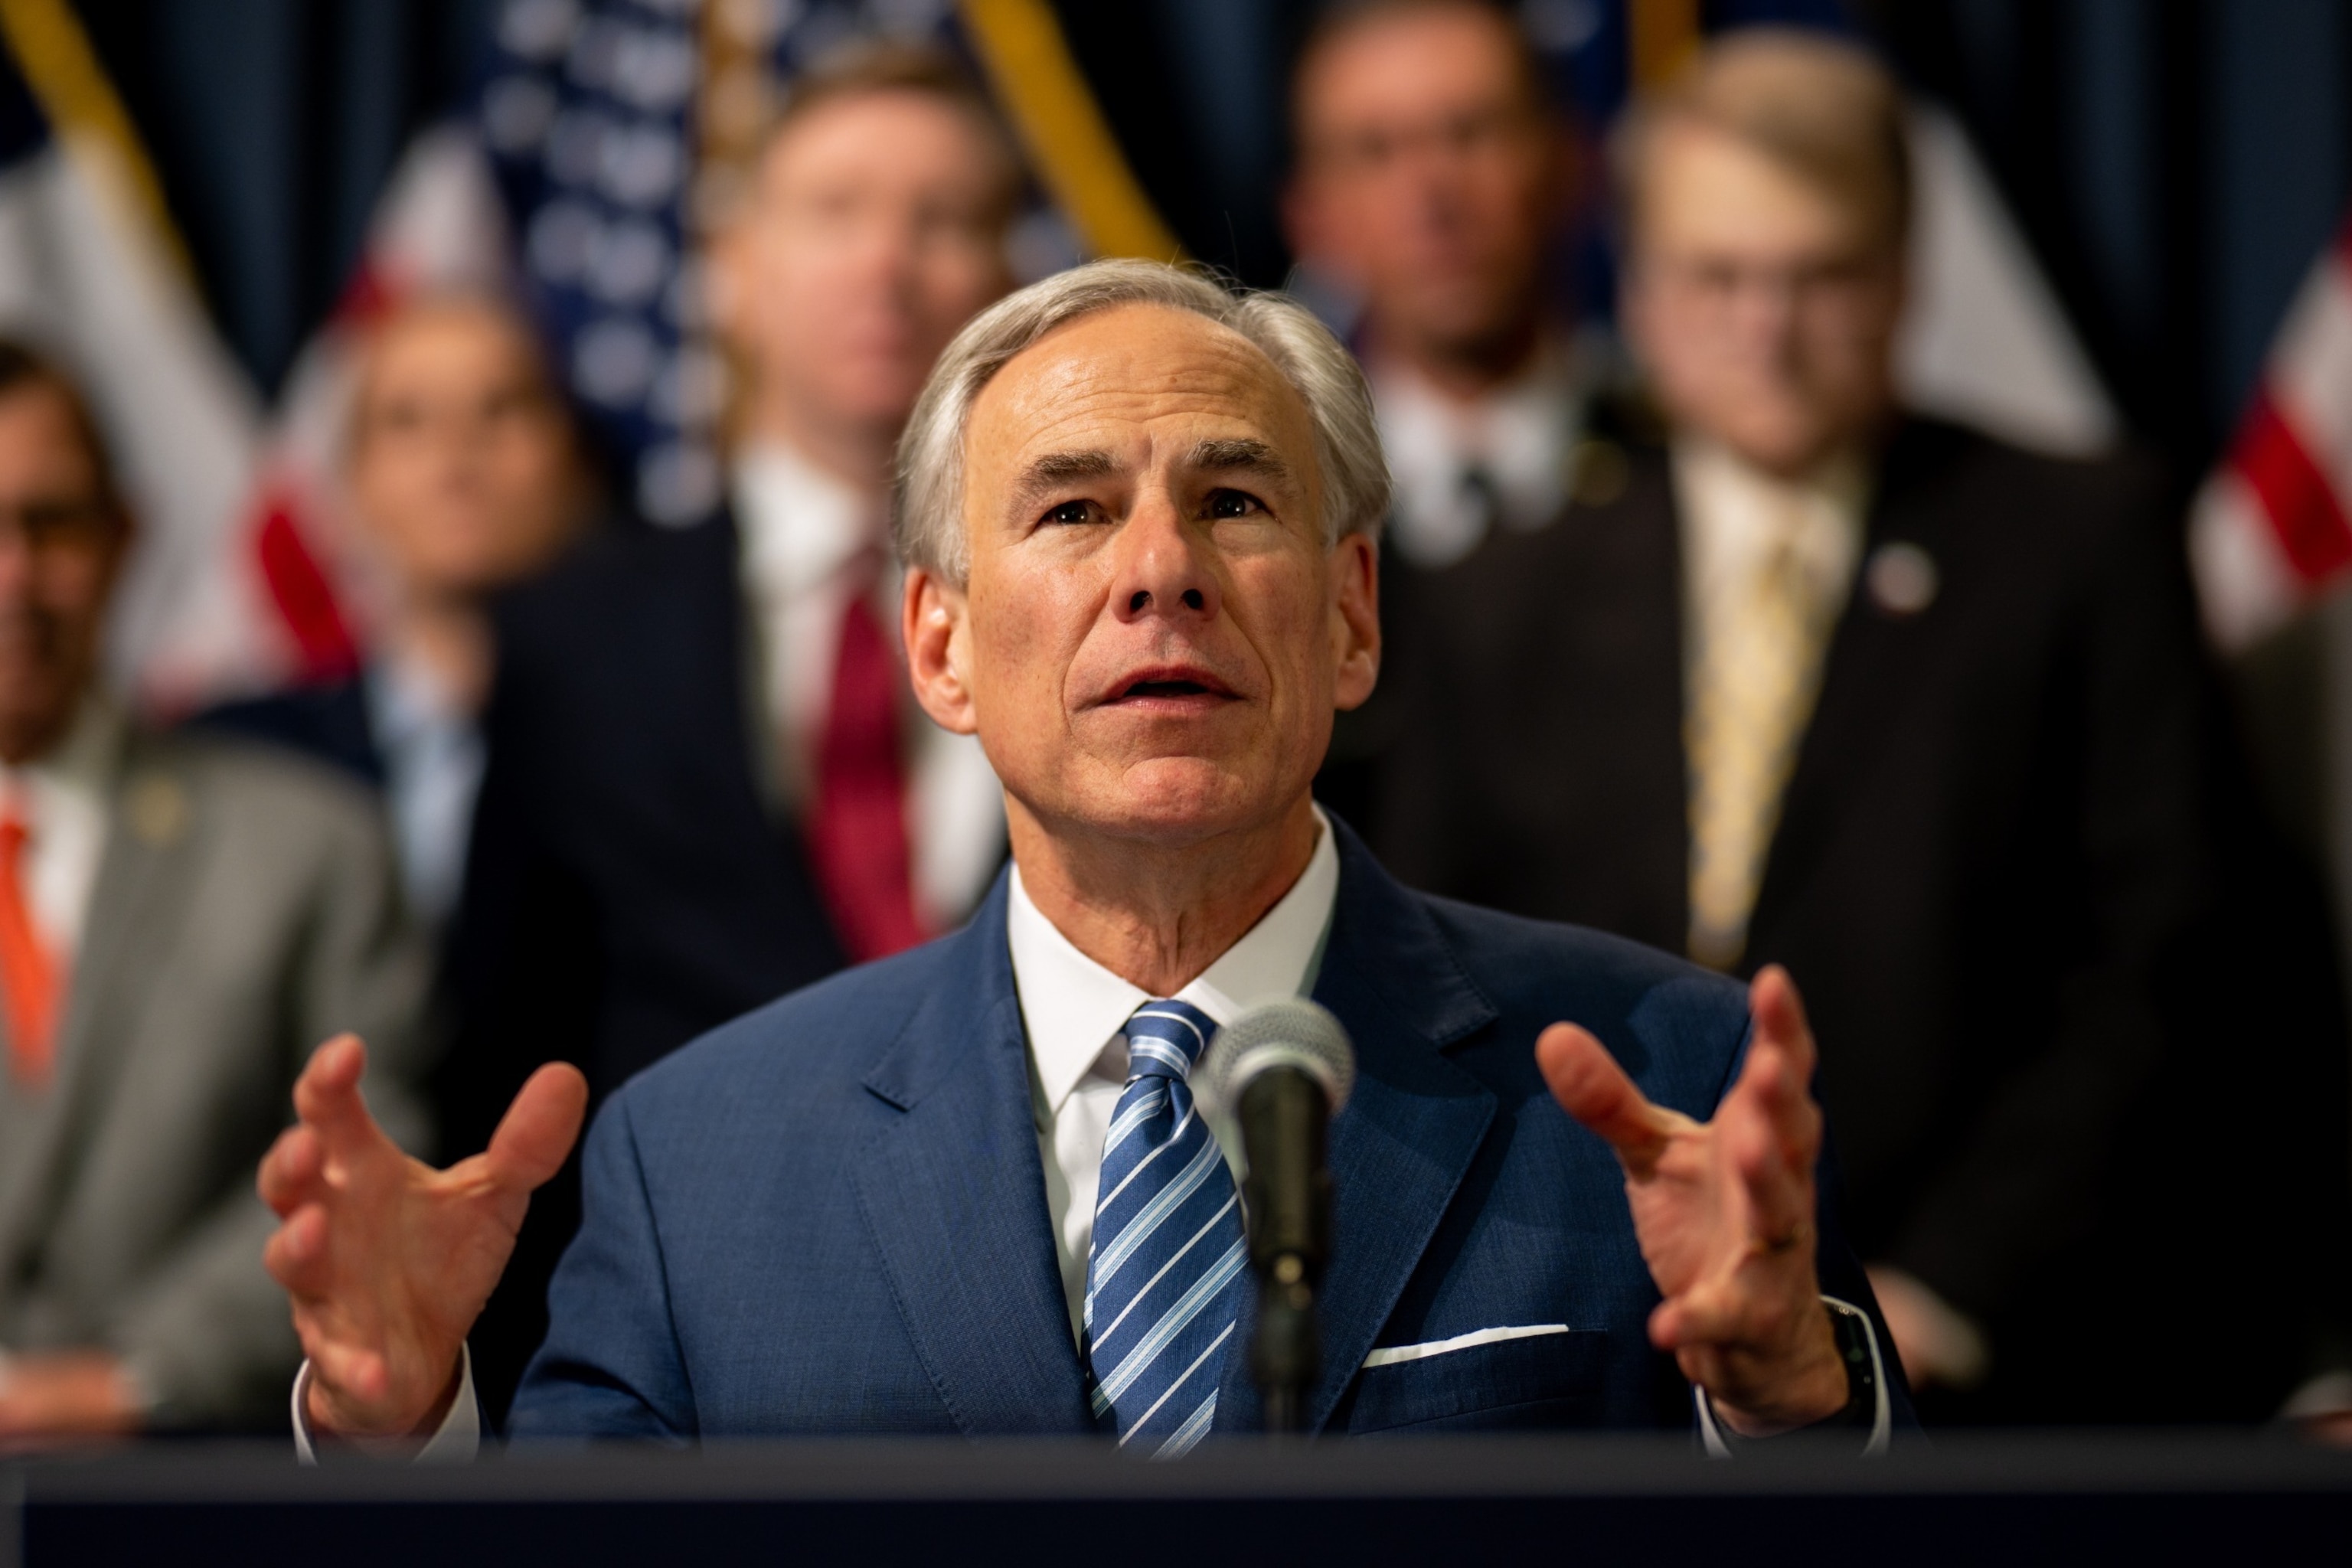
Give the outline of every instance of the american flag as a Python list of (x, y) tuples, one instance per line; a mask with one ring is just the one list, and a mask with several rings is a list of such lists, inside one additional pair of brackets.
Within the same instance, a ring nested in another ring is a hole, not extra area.
[[(418, 138), (379, 203), (363, 258), (336, 311), (306, 345), (263, 441), (236, 548), (217, 552), (201, 613), (146, 671), (151, 703), (178, 709), (217, 695), (339, 676), (362, 657), (375, 591), (370, 563), (347, 521), (336, 458), (366, 332), (374, 320), (416, 294), (466, 289), (510, 290), (543, 330), (552, 359), (631, 505), (654, 524), (688, 528), (709, 518), (720, 499), (719, 429), (727, 395), (724, 363), (705, 329), (697, 242), (743, 176), (770, 118), (805, 66), (861, 39), (927, 40), (965, 49), (964, 22), (950, 0), (507, 0), (468, 110)], [(1039, 199), (1013, 236), (1015, 272), (1033, 277), (1078, 259), (1080, 245), (1053, 205)], [(981, 0), (966, 12), (1034, 26), (1044, 0)]]
[(2316, 261), (2290, 308), (2230, 451), (2200, 491), (2190, 519), (2190, 551), (2209, 633), (2225, 652), (2247, 649), (2352, 575), (2352, 223), (2347, 223)]

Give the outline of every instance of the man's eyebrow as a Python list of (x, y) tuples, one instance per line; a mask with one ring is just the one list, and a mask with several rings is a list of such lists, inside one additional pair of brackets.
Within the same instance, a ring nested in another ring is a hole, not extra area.
[(1191, 466), (1197, 470), (1218, 472), (1254, 472), (1270, 479), (1286, 479), (1290, 474), (1290, 467), (1271, 445), (1253, 438), (1226, 438), (1202, 441), (1191, 453)]
[(1105, 478), (1117, 472), (1117, 464), (1110, 453), (1101, 450), (1082, 450), (1047, 453), (1032, 461), (1020, 474), (1016, 491), (1024, 503), (1033, 497), (1074, 481)]

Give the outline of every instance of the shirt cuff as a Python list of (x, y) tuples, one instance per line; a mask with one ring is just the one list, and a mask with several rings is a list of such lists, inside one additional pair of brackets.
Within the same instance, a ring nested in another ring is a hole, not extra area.
[[(1874, 1388), (1873, 1421), (1868, 1439), (1861, 1451), (1862, 1458), (1877, 1458), (1885, 1455), (1891, 1440), (1891, 1404), (1879, 1340), (1869, 1314), (1843, 1300), (1822, 1295), (1822, 1300), (1831, 1310), (1858, 1321), (1868, 1343)], [(1710, 1399), (1704, 1388), (1694, 1383), (1692, 1389), (1702, 1444), (1708, 1458), (1733, 1458), (1733, 1451), (1717, 1420)]]
[[(465, 1463), (476, 1458), (480, 1447), (480, 1413), (471, 1373), (470, 1346), (461, 1347), (460, 1383), (449, 1410), (436, 1431), (419, 1447), (413, 1438), (352, 1439), (346, 1446), (369, 1458), (386, 1459), (404, 1458), (414, 1463)], [(311, 1364), (306, 1358), (294, 1382), (291, 1405), (292, 1428), (298, 1463), (308, 1468), (321, 1463), (307, 1417), (307, 1391), (311, 1376)]]

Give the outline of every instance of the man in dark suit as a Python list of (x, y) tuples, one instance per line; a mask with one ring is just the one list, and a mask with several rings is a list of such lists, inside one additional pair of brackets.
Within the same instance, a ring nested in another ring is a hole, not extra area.
[[(1622, 429), (1631, 479), (1609, 503), (1572, 506), (1549, 531), (1499, 542), (1433, 603), (1429, 679), (1386, 776), (1371, 842), (1412, 886), (1683, 950), (1734, 974), (1783, 963), (1806, 984), (1853, 1196), (1853, 1226), (1915, 1383), (1943, 1384), (1947, 1413), (2001, 1421), (2259, 1418), (2291, 1384), (2303, 1325), (2243, 1335), (2189, 1328), (2227, 1314), (2236, 1262), (2269, 1272), (2341, 1245), (2295, 1234), (2278, 1190), (2252, 1196), (2180, 1148), (2236, 1090), (2211, 1079), (2213, 1041), (2263, 1038), (2265, 1111), (2297, 1123), (2283, 1152), (2340, 1148), (2341, 1097), (2300, 1076), (2336, 1028), (2320, 925), (2217, 919), (2242, 858), (2221, 834), (2239, 805), (2198, 644), (2178, 533), (2165, 489), (2138, 463), (2053, 460), (1894, 406), (1888, 350), (1901, 311), (1906, 177), (1900, 98), (1872, 64), (1838, 44), (1762, 31), (1721, 45), (1631, 133), (1625, 321), (1673, 430)], [(2272, 981), (2221, 997), (2210, 975), (2243, 975), (2258, 922)], [(2341, 1188), (2320, 1157), (2299, 1191)], [(2199, 1234), (2197, 1266), (2181, 1264), (2182, 1226)]]
[[(439, 1093), (451, 1147), (478, 1147), (530, 1068), (554, 1056), (580, 1061), (600, 1097), (698, 1033), (854, 961), (897, 951), (965, 918), (1003, 856), (999, 792), (977, 745), (922, 722), (886, 634), (896, 591), (887, 549), (891, 447), (937, 352), (1005, 282), (1003, 236), (1019, 171), (979, 93), (949, 62), (924, 51), (855, 53), (800, 80), (755, 169), (750, 195), (713, 255), (712, 308), (747, 372), (727, 509), (700, 528), (631, 530), (596, 540), (504, 607), (475, 854), (449, 962), (459, 1028)], [(476, 1344), (493, 1411), (499, 1410), (544, 1326), (543, 1287), (577, 1215), (569, 1175), (537, 1210), (524, 1249)]]
[[(1332, 1127), (1337, 1239), (1322, 1292), (1325, 1365), (1305, 1410), (1311, 1429), (1368, 1432), (1574, 1426), (1696, 1427), (1713, 1448), (1832, 1422), (1855, 1451), (1882, 1446), (1905, 1408), (1819, 1162), (1810, 1036), (1785, 973), (1768, 972), (1750, 990), (1630, 943), (1440, 903), (1399, 888), (1309, 795), (1336, 710), (1360, 703), (1378, 674), (1375, 541), (1388, 491), (1366, 388), (1342, 347), (1302, 310), (1147, 262), (1099, 262), (1033, 286), (986, 314), (948, 348), (911, 422), (901, 457), (902, 626), (916, 691), (936, 722), (981, 738), (1003, 781), (1014, 860), (972, 924), (952, 937), (821, 984), (728, 1026), (647, 1072), (607, 1101), (589, 1142), (587, 1220), (554, 1285), (555, 1322), (515, 1408), (518, 1431), (688, 1441), (753, 1434), (1097, 1434), (1163, 1457), (1261, 1423), (1245, 1369), (1250, 1311), (1235, 1185), (1192, 1103), (1189, 1074), (1213, 1032), (1257, 998), (1316, 994), (1355, 1032), (1359, 1086)], [(475, 1416), (461, 1347), (522, 1207), (577, 1133), (586, 1086), (562, 1064), (533, 1077), (483, 1154), (442, 1173), (403, 1159), (372, 1128), (357, 1094), (363, 1051), (340, 1039), (317, 1057), (261, 1186), (286, 1223), (269, 1251), (312, 1359), (295, 1393), (306, 1434), (410, 1436), (462, 1449)]]
[(1362, 303), (1352, 340), (1372, 385), (1395, 497), (1383, 543), (1381, 689), (1363, 709), (1341, 718), (1318, 796), (1349, 816), (1362, 811), (1417, 679), (1426, 584), (1442, 579), (1492, 537), (1547, 527), (1577, 485), (1611, 476), (1579, 473), (1589, 401), (1609, 357), (1556, 308), (1551, 262), (1576, 179), (1570, 132), (1549, 100), (1543, 71), (1513, 17), (1486, 0), (1354, 0), (1325, 8), (1302, 50), (1294, 82), (1295, 164), (1283, 205), (1293, 246), (1312, 275)]

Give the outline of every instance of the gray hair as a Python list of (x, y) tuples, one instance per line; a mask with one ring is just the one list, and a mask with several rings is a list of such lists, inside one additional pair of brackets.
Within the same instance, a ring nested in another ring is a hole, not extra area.
[(895, 547), (901, 561), (961, 584), (969, 569), (969, 550), (961, 516), (964, 496), (964, 438), (971, 408), (982, 390), (1006, 363), (1053, 331), (1084, 316), (1128, 305), (1154, 305), (1193, 313), (1234, 331), (1262, 351), (1308, 406), (1323, 495), (1323, 526), (1328, 543), (1359, 531), (1376, 539), (1389, 504), (1390, 484), (1367, 381), (1345, 346), (1305, 308), (1278, 292), (1235, 292), (1195, 272), (1151, 260), (1116, 259), (1093, 262), (1052, 276), (1013, 293), (970, 322), (943, 352), (916, 405), (897, 452), (894, 521)]

